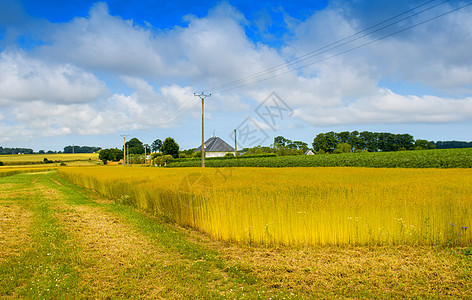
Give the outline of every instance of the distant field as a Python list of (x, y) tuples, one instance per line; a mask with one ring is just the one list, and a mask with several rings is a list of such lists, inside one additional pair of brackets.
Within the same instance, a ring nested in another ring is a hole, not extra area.
[(62, 162), (85, 161), (90, 160), (94, 161), (98, 161), (98, 153), (79, 153), (77, 154), (36, 154), (14, 155), (0, 155), (0, 161), (7, 165), (26, 164), (31, 163), (35, 164), (43, 162), (46, 157), (49, 161), (58, 162), (56, 161)]
[(21, 173), (31, 173), (44, 172), (56, 170), (58, 168), (53, 166), (51, 167), (44, 165), (43, 166), (27, 167), (0, 167), (0, 177), (4, 177), (13, 175)]
[[(339, 154), (322, 154), (310, 156), (301, 155), (293, 156), (265, 157), (260, 157), (241, 159), (230, 158), (210, 159), (206, 159), (206, 166), (211, 167), (363, 167), (386, 168), (472, 168), (472, 148), (465, 149), (418, 150), (412, 151), (384, 152), (353, 153)], [(187, 160), (178, 160), (169, 164), (168, 167), (197, 167), (201, 165), (200, 159), (189, 159)]]

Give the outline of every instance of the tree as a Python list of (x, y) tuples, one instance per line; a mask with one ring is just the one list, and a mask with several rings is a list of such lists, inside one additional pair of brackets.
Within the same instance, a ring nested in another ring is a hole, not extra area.
[(414, 137), (408, 134), (398, 134), (396, 135), (395, 136), (395, 142), (400, 148), (401, 149), (409, 150), (413, 148), (414, 146)]
[(377, 144), (378, 139), (376, 134), (372, 132), (366, 131), (364, 131), (359, 134), (359, 138), (360, 150), (368, 150), (369, 152), (373, 152), (378, 151), (378, 142)]
[(160, 149), (163, 153), (165, 155), (171, 155), (175, 158), (178, 158), (179, 154), (179, 146), (175, 141), (173, 138), (169, 137), (165, 139)]
[(278, 136), (274, 138), (274, 146), (276, 146), (283, 147), (288, 146), (289, 142), (290, 144), (291, 142), (290, 140), (285, 138), (282, 136)]
[(319, 152), (317, 151), (322, 150), (328, 153), (332, 153), (336, 147), (338, 143), (338, 141), (334, 132), (330, 132), (326, 133), (321, 133), (317, 135), (313, 141), (312, 145), (315, 152)]
[(351, 152), (352, 146), (350, 144), (346, 143), (339, 143), (336, 147), (336, 148), (333, 152), (333, 153), (338, 154), (343, 153), (347, 153)]
[(344, 131), (344, 132), (337, 133), (336, 136), (339, 143), (349, 143), (350, 141), (350, 133), (348, 131)]
[(107, 164), (108, 161), (118, 161), (122, 159), (123, 159), (123, 151), (119, 149), (116, 149), (113, 148), (109, 149), (102, 149), (99, 153), (99, 159), (103, 161), (104, 164)]
[(432, 142), (423, 139), (419, 139), (415, 141), (414, 149), (417, 150), (434, 149), (436, 148), (436, 145)]
[(132, 139), (127, 142), (126, 141), (126, 146), (129, 147), (129, 153), (132, 154), (144, 154), (144, 148), (143, 144), (140, 140), (136, 138), (132, 138)]
[(160, 139), (156, 139), (151, 145), (151, 148), (152, 152), (159, 152), (161, 150), (162, 142)]

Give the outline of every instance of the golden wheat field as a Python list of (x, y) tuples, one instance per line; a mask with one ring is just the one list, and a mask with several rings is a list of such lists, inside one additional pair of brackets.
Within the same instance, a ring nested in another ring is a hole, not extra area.
[(184, 226), (191, 226), (218, 239), (243, 243), (297, 245), (464, 245), (472, 243), (472, 169), (386, 169), (352, 168), (230, 168), (225, 169), (211, 168), (129, 168), (111, 167), (67, 168), (59, 169), (59, 174), (71, 182), (94, 190), (118, 202), (135, 206), (154, 214), (163, 216)]

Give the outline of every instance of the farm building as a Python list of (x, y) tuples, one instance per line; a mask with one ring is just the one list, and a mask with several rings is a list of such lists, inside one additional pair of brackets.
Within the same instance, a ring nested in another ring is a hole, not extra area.
[[(205, 150), (205, 156), (208, 157), (221, 157), (228, 153), (233, 153), (234, 155), (235, 150), (234, 148), (220, 138), (215, 136), (212, 136), (211, 138), (207, 140), (204, 144)], [(194, 151), (196, 152), (201, 151), (201, 146), (200, 146)]]
[(303, 154), (306, 155), (314, 155), (313, 151), (310, 149), (308, 150)]

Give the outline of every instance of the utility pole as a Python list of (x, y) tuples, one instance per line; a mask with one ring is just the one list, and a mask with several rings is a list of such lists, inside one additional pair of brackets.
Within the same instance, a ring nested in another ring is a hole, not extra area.
[(202, 164), (202, 168), (205, 167), (205, 156), (204, 137), (204, 99), (211, 96), (211, 94), (206, 95), (202, 91), (201, 94), (198, 94), (194, 93), (194, 97), (195, 96), (199, 97), (202, 101), (202, 143), (201, 148)]
[(123, 160), (123, 166), (126, 166), (126, 137), (129, 135), (123, 134), (119, 136), (121, 136), (124, 138), (123, 153), (124, 155)]
[(236, 129), (234, 129), (234, 133), (235, 143), (235, 158), (237, 158), (237, 142), (236, 133)]
[(128, 168), (130, 166), (130, 162), (129, 147), (129, 143), (127, 146), (127, 164)]
[(147, 150), (148, 144), (144, 144), (145, 153), (144, 160), (144, 165), (147, 166)]

